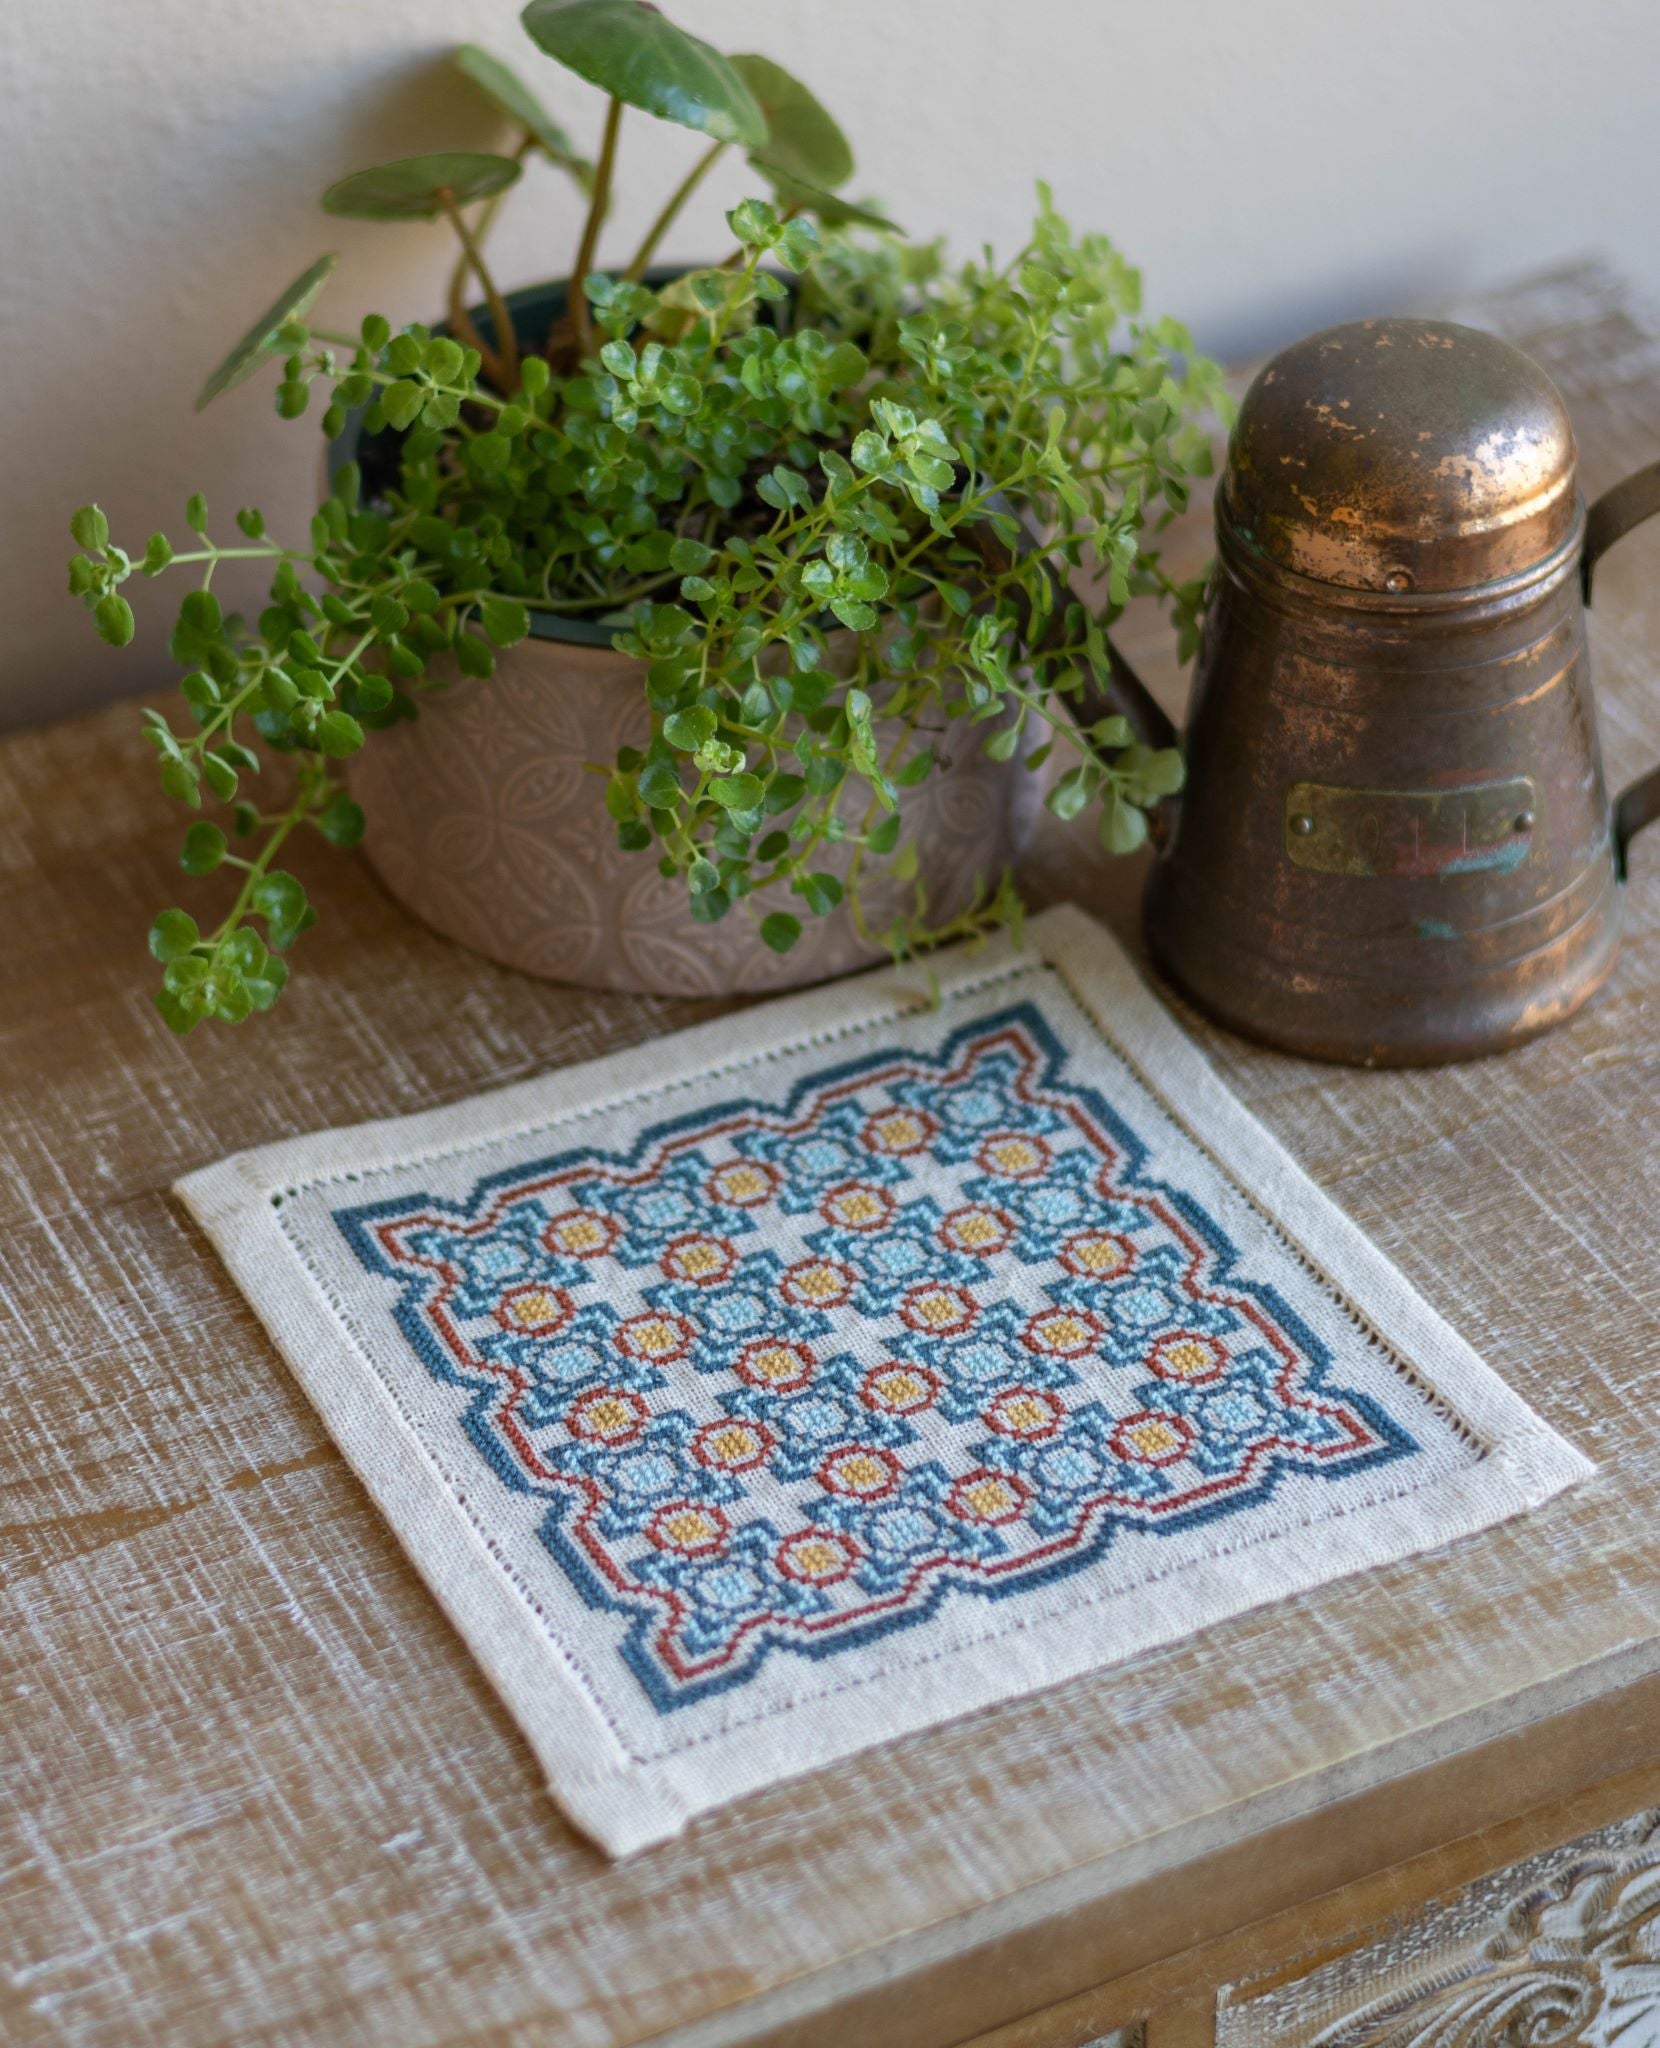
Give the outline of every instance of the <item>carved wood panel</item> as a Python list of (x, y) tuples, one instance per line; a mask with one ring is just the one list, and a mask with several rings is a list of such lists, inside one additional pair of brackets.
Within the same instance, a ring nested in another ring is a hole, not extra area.
[(1216, 2048), (1504, 2048), (1660, 2048), (1660, 1811), (1651, 1811), (1501, 1871), (1432, 1906), (1376, 1941), (1254, 1995), (1249, 1984), (1224, 1988), (1217, 2002)]

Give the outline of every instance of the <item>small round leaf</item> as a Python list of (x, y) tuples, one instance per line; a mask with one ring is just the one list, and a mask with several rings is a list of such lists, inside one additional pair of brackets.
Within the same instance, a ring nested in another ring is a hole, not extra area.
[(238, 778), (235, 768), (221, 753), (207, 752), (202, 758), (202, 774), (214, 796), (222, 801), (230, 801), (235, 797), (238, 786)]
[(326, 756), (343, 757), (358, 751), (364, 743), (364, 730), (357, 720), (342, 710), (335, 708), (324, 712), (317, 722), (315, 738), (319, 748)]
[(267, 920), (268, 929), (285, 935), (297, 932), (308, 908), (304, 888), (292, 874), (272, 869), (257, 883), (252, 893), (252, 909)]
[(135, 628), (134, 616), (128, 602), (117, 593), (110, 592), (101, 597), (94, 608), (94, 622), (100, 637), (113, 647), (123, 647), (131, 643)]
[(180, 756), (163, 760), (160, 769), (160, 783), (165, 795), (192, 808), (199, 808), (201, 801), (199, 782), (195, 771), (187, 760)]
[(1185, 775), (1185, 763), (1179, 750), (1173, 747), (1152, 751), (1141, 765), (1139, 778), (1143, 789), (1151, 795), (1160, 797), (1178, 793), (1183, 786)]
[(1103, 794), (1099, 833), (1102, 846), (1107, 852), (1117, 855), (1125, 855), (1136, 851), (1147, 838), (1147, 820), (1144, 812), (1126, 801), (1114, 790), (1110, 789)]
[(486, 596), (480, 600), (479, 619), (487, 636), (498, 647), (510, 647), (524, 639), (529, 631), (529, 615), (526, 606), (514, 599), (496, 596)]
[(170, 909), (158, 914), (149, 932), (149, 950), (157, 960), (171, 963), (189, 954), (199, 941), (200, 934), (195, 920), (181, 909)]
[(531, 0), (520, 17), (529, 35), (546, 53), (610, 95), (651, 114), (749, 149), (761, 149), (768, 137), (767, 121), (751, 92), (728, 59), (710, 45), (678, 28), (647, 0)]
[(747, 812), (759, 809), (764, 795), (764, 788), (758, 777), (752, 773), (742, 772), (733, 775), (713, 777), (708, 784), (708, 794), (718, 804), (727, 810)]
[(663, 726), (663, 734), (670, 746), (687, 753), (696, 753), (715, 733), (717, 726), (715, 714), (705, 706), (696, 705), (667, 715)]
[(440, 212), (445, 191), (457, 206), (500, 192), (519, 178), (522, 167), (513, 159), (483, 152), (453, 151), (414, 156), (364, 170), (337, 181), (326, 190), (320, 202), (324, 211), (333, 215), (376, 220), (430, 219)]
[(357, 803), (342, 794), (335, 797), (319, 815), (316, 822), (324, 837), (336, 846), (347, 847), (357, 844), (363, 836), (365, 828), (365, 814)]
[(227, 848), (226, 836), (218, 826), (208, 821), (196, 821), (186, 833), (181, 854), (181, 866), (190, 874), (200, 876), (213, 872), (223, 861)]
[(78, 546), (91, 552), (100, 552), (108, 545), (109, 529), (107, 517), (96, 504), (80, 507), (73, 515), (71, 521), (71, 533)]
[(827, 915), (843, 900), (844, 892), (842, 881), (832, 875), (821, 872), (807, 874), (802, 880), (801, 893), (812, 911), (819, 915)]
[(671, 760), (655, 759), (648, 761), (639, 772), (637, 786), (640, 799), (652, 809), (673, 810), (679, 805), (683, 794), (677, 769)]

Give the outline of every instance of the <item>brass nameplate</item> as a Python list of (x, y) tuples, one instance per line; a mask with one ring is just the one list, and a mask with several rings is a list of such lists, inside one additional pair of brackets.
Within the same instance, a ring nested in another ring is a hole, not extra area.
[(1446, 788), (1399, 790), (1349, 788), (1306, 782), (1293, 784), (1285, 794), (1284, 848), (1295, 865), (1318, 872), (1373, 877), (1430, 877), (1512, 870), (1528, 859), (1534, 836), (1538, 797), (1529, 776)]

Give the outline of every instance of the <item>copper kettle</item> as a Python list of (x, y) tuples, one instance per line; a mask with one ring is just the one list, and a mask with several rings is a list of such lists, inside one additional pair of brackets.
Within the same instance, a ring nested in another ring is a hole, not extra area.
[[(1397, 317), (1334, 327), (1290, 347), (1262, 369), (1241, 405), (1216, 503), (1217, 558), (1185, 734), (1188, 785), (1167, 816), (1145, 906), (1149, 946), (1162, 971), (1204, 1011), (1246, 1035), (1302, 1054), (1354, 1064), (1399, 1065), (1454, 1060), (1511, 1046), (1571, 1015), (1610, 971), (1618, 940), (1618, 888), (1631, 835), (1660, 812), (1660, 769), (1609, 804), (1602, 779), (1583, 616), (1596, 560), (1613, 541), (1660, 508), (1660, 463), (1585, 506), (1576, 486), (1576, 445), (1561, 394), (1529, 356), (1489, 334), (1451, 323)], [(1168, 744), (1172, 728), (1132, 676), (1119, 672), (1119, 705), (1151, 744)]]

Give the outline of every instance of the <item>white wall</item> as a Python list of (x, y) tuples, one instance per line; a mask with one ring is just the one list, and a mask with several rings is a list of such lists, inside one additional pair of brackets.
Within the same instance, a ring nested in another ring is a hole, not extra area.
[[(882, 193), (910, 230), (1012, 247), (1027, 218), (1033, 179), (1046, 175), (1074, 220), (1107, 229), (1146, 271), (1151, 302), (1188, 318), (1206, 346), (1229, 353), (1600, 248), (1660, 294), (1660, 0), (824, 0), (668, 0), (676, 19), (726, 48), (766, 50), (807, 78), (843, 121), (860, 152), (860, 188)], [(277, 421), (264, 378), (198, 417), (189, 409), (202, 375), (281, 284), (326, 248), (344, 259), (321, 311), (342, 326), (376, 305), (395, 319), (435, 315), (449, 256), (445, 228), (326, 221), (314, 199), (332, 177), (394, 155), (500, 140), (488, 110), (445, 71), (444, 52), (469, 36), (520, 62), (579, 134), (596, 129), (597, 98), (527, 44), (511, 0), (0, 0), (0, 424), (0, 724), (45, 720), (157, 683), (168, 674), (158, 601), (141, 606), (139, 644), (116, 655), (62, 590), (69, 510), (96, 497), (129, 547), (160, 525), (178, 533), (185, 496), (204, 488), (223, 527), (240, 504), (259, 503), (276, 531), (303, 532), (315, 487), (318, 431)], [(526, 179), (499, 241), (499, 268), (512, 284), (563, 270), (577, 226), (570, 192), (543, 170)], [(610, 252), (625, 254), (653, 202), (697, 145), (686, 133), (630, 115)], [(709, 253), (725, 243), (711, 203), (669, 253)], [(725, 206), (742, 192), (741, 166), (713, 194)]]

